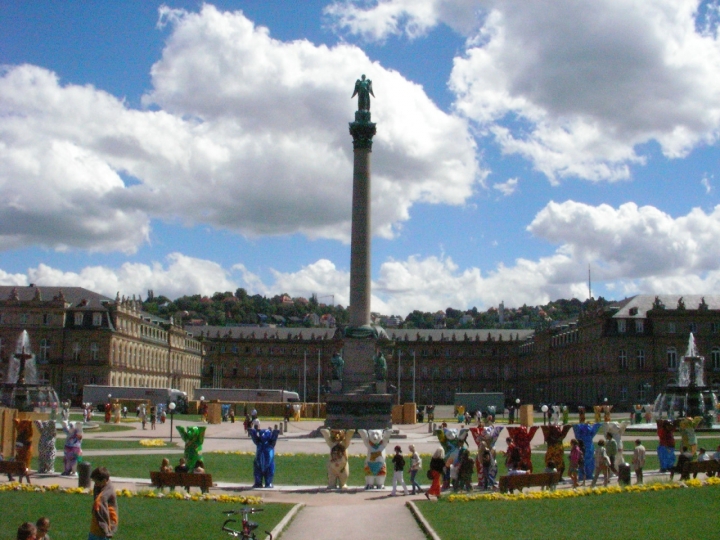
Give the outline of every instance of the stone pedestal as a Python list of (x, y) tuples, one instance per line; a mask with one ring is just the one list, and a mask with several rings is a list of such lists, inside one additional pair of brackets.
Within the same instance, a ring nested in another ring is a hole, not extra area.
[(392, 405), (392, 396), (388, 394), (342, 394), (334, 395), (330, 394), (327, 398), (327, 412), (325, 427), (332, 429), (390, 429), (392, 425), (391, 417)]
[(344, 342), (343, 353), (343, 358), (345, 362), (343, 373), (343, 387), (345, 393), (350, 393), (357, 392), (360, 387), (374, 381), (374, 366), (373, 359), (376, 347), (376, 343), (374, 339), (358, 339), (346, 338)]
[(335, 394), (343, 392), (342, 391), (342, 381), (338, 380), (332, 380), (330, 385), (331, 393)]

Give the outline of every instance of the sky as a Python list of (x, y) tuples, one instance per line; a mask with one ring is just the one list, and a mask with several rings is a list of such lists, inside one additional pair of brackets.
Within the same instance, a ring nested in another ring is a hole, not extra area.
[(720, 283), (720, 171), (720, 53), (718, 0), (595, 0), (387, 0), (335, 1), (226, 0), (210, 3), (191, 1), (0, 1), (0, 285), (81, 286), (110, 296), (210, 294), (244, 287), (250, 294), (318, 297), (321, 302), (348, 305), (353, 151), (348, 129), (358, 102), (350, 96), (361, 73), (373, 80), (372, 118), (378, 124), (372, 152), (372, 310), (387, 315), (426, 311), (543, 304), (559, 298), (588, 298), (590, 270), (592, 295), (616, 300), (635, 294), (712, 294)]

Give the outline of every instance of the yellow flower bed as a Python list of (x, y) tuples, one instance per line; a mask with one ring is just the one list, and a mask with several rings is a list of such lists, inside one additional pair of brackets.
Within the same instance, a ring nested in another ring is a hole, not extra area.
[[(161, 498), (173, 500), (177, 500), (230, 503), (255, 506), (263, 503), (262, 498), (257, 496), (241, 496), (222, 494), (210, 494), (194, 493), (190, 494), (186, 492), (174, 491), (166, 493), (159, 492), (152, 490), (140, 490), (133, 492), (127, 489), (121, 489), (116, 492), (117, 497), (138, 498)], [(22, 484), (15, 482), (0, 485), (0, 492), (7, 491), (12, 491), (35, 492), (40, 493), (51, 492), (69, 494), (89, 494), (91, 490), (84, 488), (64, 488), (57, 485), (44, 486), (38, 485)]]
[(534, 491), (526, 493), (504, 494), (498, 492), (471, 494), (452, 494), (446, 499), (450, 502), (491, 501), (511, 501), (553, 499), (562, 499), (578, 497), (624, 493), (635, 493), (685, 488), (700, 488), (698, 487), (720, 485), (720, 477), (710, 477), (704, 482), (698, 479), (693, 479), (682, 482), (658, 482), (641, 485), (634, 485), (625, 487), (615, 486), (592, 488), (566, 489), (551, 491)]
[(160, 439), (142, 439), (138, 441), (140, 445), (148, 447), (162, 447), (166, 446), (166, 442), (164, 440)]

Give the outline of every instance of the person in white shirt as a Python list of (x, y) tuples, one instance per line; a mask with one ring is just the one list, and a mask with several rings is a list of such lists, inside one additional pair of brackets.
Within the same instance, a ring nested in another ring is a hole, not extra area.
[(641, 443), (640, 439), (635, 439), (635, 447), (633, 452), (632, 465), (635, 471), (636, 475), (636, 484), (643, 484), (643, 468), (645, 463), (646, 451), (645, 447)]

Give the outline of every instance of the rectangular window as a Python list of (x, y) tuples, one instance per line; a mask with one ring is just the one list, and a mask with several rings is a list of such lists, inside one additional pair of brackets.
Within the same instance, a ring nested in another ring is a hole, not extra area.
[(667, 355), (668, 369), (674, 370), (677, 369), (677, 354), (676, 349), (671, 347), (667, 349)]
[(714, 348), (713, 348), (711, 353), (712, 367), (713, 370), (716, 371), (720, 370), (720, 348), (716, 347)]
[(44, 313), (42, 316), (43, 325), (49, 325), (51, 320), (51, 315), (47, 313)]
[(674, 322), (669, 322), (668, 325), (668, 333), (675, 333), (676, 331), (676, 326)]
[(626, 320), (622, 319), (618, 319), (617, 321), (617, 325), (618, 333), (625, 333), (626, 331)]
[(22, 313), (20, 316), (20, 324), (24, 325), (28, 323), (28, 314), (26, 313)]
[(618, 357), (619, 363), (619, 369), (622, 370), (627, 370), (627, 354), (625, 350), (624, 349), (619, 351)]
[[(711, 332), (714, 334), (720, 333), (720, 322), (712, 322), (711, 325)], [(0, 313), (0, 322), (2, 322), (2, 318)]]
[(73, 345), (73, 360), (77, 361), (80, 357), (80, 353), (81, 347), (79, 342), (75, 342)]
[(645, 353), (644, 349), (638, 349), (637, 352), (637, 366), (639, 370), (641, 370), (645, 369), (646, 365), (645, 358)]
[(697, 333), (697, 329), (698, 327), (696, 322), (693, 322), (689, 323), (689, 332), (693, 333)]
[(97, 343), (93, 342), (90, 346), (90, 355), (92, 360), (94, 361), (98, 360), (99, 347)]
[(626, 386), (622, 386), (620, 390), (620, 400), (623, 401), (627, 401), (628, 397), (628, 389)]
[(93, 313), (93, 326), (101, 326), (102, 324), (102, 313)]
[(75, 313), (74, 318), (74, 325), (77, 326), (81, 326), (83, 323), (83, 313), (79, 312), (80, 313)]
[(0, 312), (0, 324), (4, 324), (5, 322), (5, 314), (2, 312)]
[(644, 320), (640, 319), (636, 319), (635, 322), (635, 333), (640, 334), (644, 333)]

